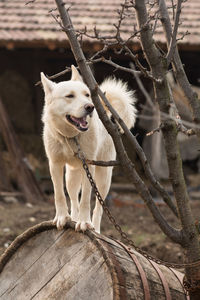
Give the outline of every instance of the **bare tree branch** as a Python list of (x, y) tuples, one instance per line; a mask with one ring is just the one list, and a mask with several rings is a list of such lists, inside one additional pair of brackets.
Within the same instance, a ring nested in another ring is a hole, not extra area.
[(178, 30), (180, 14), (181, 14), (181, 6), (183, 1), (182, 0), (178, 0), (177, 3), (175, 16), (173, 30), (172, 36), (169, 44), (167, 56), (166, 57), (168, 66), (170, 64), (173, 57), (176, 46), (176, 41)]
[(115, 63), (110, 59), (106, 59), (103, 57), (93, 60), (90, 59), (88, 62), (97, 63), (102, 62), (110, 65), (116, 69), (117, 70), (119, 70), (130, 73), (133, 75), (136, 74), (140, 75), (141, 73), (141, 71), (133, 70), (129, 68), (125, 67), (123, 67), (120, 65), (116, 63)]
[(120, 162), (116, 160), (114, 161), (98, 161), (90, 160), (86, 160), (86, 163), (89, 164), (90, 164), (103, 167), (118, 166), (120, 165)]
[[(200, 129), (200, 125), (195, 124), (191, 122), (181, 119), (181, 123), (183, 126), (183, 131), (186, 130), (190, 130), (194, 132), (196, 135), (196, 129)], [(174, 121), (175, 121), (178, 126), (180, 125), (180, 122), (178, 122), (177, 117), (173, 116), (171, 115), (173, 114), (163, 113), (165, 112), (160, 112), (162, 119), (170, 119)], [(152, 116), (148, 115), (140, 114), (140, 119), (152, 120), (155, 118), (152, 114)], [(147, 107), (146, 106), (146, 110), (149, 110), (151, 113), (151, 109)], [(182, 130), (179, 126), (179, 130), (182, 131)], [(141, 107), (144, 107), (144, 105), (141, 105)], [(184, 126), (186, 126), (190, 129), (188, 129)]]
[[(51, 80), (59, 77), (66, 74), (67, 73), (71, 72), (71, 67), (66, 67), (65, 70), (62, 71), (58, 73), (51, 76), (47, 76), (50, 80), (51, 78)], [(35, 86), (41, 85), (42, 84), (41, 81), (39, 81), (35, 83)]]
[(166, 234), (173, 240), (181, 244), (183, 243), (183, 238), (182, 233), (178, 230), (170, 226), (162, 215), (159, 210), (156, 206), (147, 188), (142, 181), (138, 175), (132, 163), (128, 158), (123, 145), (122, 141), (115, 124), (112, 123), (106, 114), (104, 109), (102, 105), (99, 100), (98, 94), (99, 92), (100, 97), (105, 100), (105, 95), (99, 89), (91, 71), (89, 67), (86, 62), (84, 55), (76, 38), (76, 35), (72, 24), (67, 10), (64, 7), (63, 0), (55, 0), (67, 35), (73, 52), (76, 60), (78, 64), (84, 79), (91, 91), (92, 99), (94, 103), (98, 113), (104, 125), (112, 137), (114, 142), (119, 159), (123, 167), (127, 174), (135, 185), (138, 191), (150, 210), (155, 220)]
[(160, 132), (162, 128), (162, 123), (159, 127), (154, 129), (146, 134), (146, 136), (150, 136), (154, 134), (156, 132)]
[[(196, 125), (199, 126), (200, 122), (200, 101), (198, 98), (198, 94), (193, 91), (185, 73), (180, 57), (178, 51), (177, 47), (176, 45), (174, 52), (172, 63), (175, 74), (176, 79), (177, 81), (180, 85), (184, 93), (187, 98), (192, 109), (193, 114), (193, 118)], [(169, 46), (172, 34), (172, 27), (170, 21), (169, 15), (167, 9), (166, 4), (164, 0), (157, 0), (158, 2), (159, 8), (160, 10), (161, 20), (165, 33), (168, 46)], [(195, 131), (200, 141), (200, 129), (196, 127)]]
[[(153, 110), (154, 110), (154, 106), (151, 98), (149, 94), (145, 88), (139, 76), (138, 76), (139, 74), (134, 72), (133, 74), (135, 79), (136, 79), (136, 83), (137, 81), (138, 86), (143, 94), (147, 102), (152, 109)], [(135, 72), (135, 67), (133, 63), (131, 62), (130, 64), (131, 70), (132, 68)]]
[(181, 128), (178, 127), (179, 131), (180, 131), (186, 135), (189, 136), (196, 135), (195, 129), (194, 128), (190, 129), (188, 129), (184, 127), (181, 126)]

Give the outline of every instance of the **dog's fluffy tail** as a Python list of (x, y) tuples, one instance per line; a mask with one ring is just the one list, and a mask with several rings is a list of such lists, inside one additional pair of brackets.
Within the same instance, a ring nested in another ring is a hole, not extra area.
[[(114, 108), (125, 123), (129, 129), (134, 126), (136, 118), (137, 111), (135, 107), (136, 98), (134, 94), (134, 91), (129, 90), (127, 85), (128, 84), (122, 81), (111, 77), (112, 78), (107, 78), (100, 86), (100, 88), (105, 94), (110, 103)], [(108, 109), (104, 106), (106, 110), (109, 115)]]

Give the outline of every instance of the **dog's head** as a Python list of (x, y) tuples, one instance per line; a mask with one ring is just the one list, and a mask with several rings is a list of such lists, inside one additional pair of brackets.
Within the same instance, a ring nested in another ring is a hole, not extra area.
[(79, 73), (76, 68), (72, 64), (72, 73), (71, 80), (58, 83), (53, 82), (46, 77), (42, 72), (41, 75), (41, 79), (45, 94), (45, 109), (48, 115), (54, 120), (56, 124), (64, 126), (64, 121), (66, 125), (68, 125), (80, 132), (87, 131), (89, 126), (89, 119), (92, 115), (94, 108), (91, 98), (89, 89), (84, 83)]

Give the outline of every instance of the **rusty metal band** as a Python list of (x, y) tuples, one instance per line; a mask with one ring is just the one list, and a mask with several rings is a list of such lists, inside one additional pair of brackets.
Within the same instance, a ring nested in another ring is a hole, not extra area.
[(114, 240), (124, 248), (126, 252), (133, 261), (135, 264), (140, 275), (140, 276), (142, 283), (144, 294), (144, 299), (146, 300), (150, 300), (151, 298), (149, 286), (148, 282), (144, 269), (143, 270), (142, 266), (137, 258), (133, 253), (129, 251), (129, 248), (120, 241), (118, 240)]
[(153, 261), (149, 260), (149, 261), (152, 265), (156, 271), (162, 283), (164, 291), (165, 291), (166, 299), (167, 300), (172, 300), (170, 291), (168, 283), (165, 278), (157, 263), (156, 263)]
[(101, 252), (108, 267), (111, 273), (111, 276), (113, 284), (113, 300), (127, 300), (126, 281), (124, 274), (123, 274), (121, 266), (114, 253), (112, 248), (105, 239), (100, 238), (98, 234), (91, 231), (86, 231), (87, 235)]
[(184, 287), (183, 282), (184, 275), (179, 272), (175, 269), (171, 268), (169, 268), (171, 271), (176, 277), (180, 283), (182, 287), (185, 294), (185, 298), (188, 300), (190, 300), (190, 298), (186, 291)]
[(114, 293), (118, 293), (116, 292), (119, 291), (119, 295), (118, 295), (114, 295), (114, 299), (118, 299), (117, 298), (116, 296), (119, 296), (119, 299), (127, 300), (126, 283), (125, 278), (122, 272), (120, 264), (116, 258), (116, 257), (113, 252), (112, 247), (109, 246), (107, 242), (106, 241), (105, 245), (108, 250), (109, 253), (108, 254), (109, 258), (112, 260), (117, 276), (119, 284), (118, 285), (117, 290), (114, 290)]

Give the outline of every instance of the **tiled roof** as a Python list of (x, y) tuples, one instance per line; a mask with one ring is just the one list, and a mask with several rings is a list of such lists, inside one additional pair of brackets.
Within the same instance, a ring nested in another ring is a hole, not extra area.
[[(66, 35), (61, 31), (59, 26), (48, 12), (56, 7), (55, 0), (37, 0), (26, 5), (27, 0), (0, 0), (0, 47), (5, 46), (9, 48), (17, 46), (31, 47), (38, 46), (42, 47), (47, 46), (51, 48), (58, 47), (66, 43)], [(82, 30), (86, 25), (90, 34), (95, 26), (100, 33), (104, 35), (111, 35), (116, 28), (112, 25), (117, 23), (118, 15), (117, 11), (121, 6), (122, 0), (72, 0), (68, 2), (72, 5), (70, 9), (70, 14), (76, 30)], [(183, 4), (181, 19), (181, 24), (179, 28), (179, 37), (187, 31), (191, 33), (185, 36), (183, 40), (180, 40), (180, 44), (186, 48), (200, 48), (200, 0), (190, 0)], [(135, 21), (135, 16), (130, 19), (122, 22), (122, 34), (125, 39), (132, 33), (133, 26)], [(159, 42), (164, 43), (165, 39), (162, 27), (158, 24), (155, 37)], [(92, 42), (95, 44), (94, 40), (85, 37), (85, 41)], [(58, 14), (55, 10), (53, 13)]]

